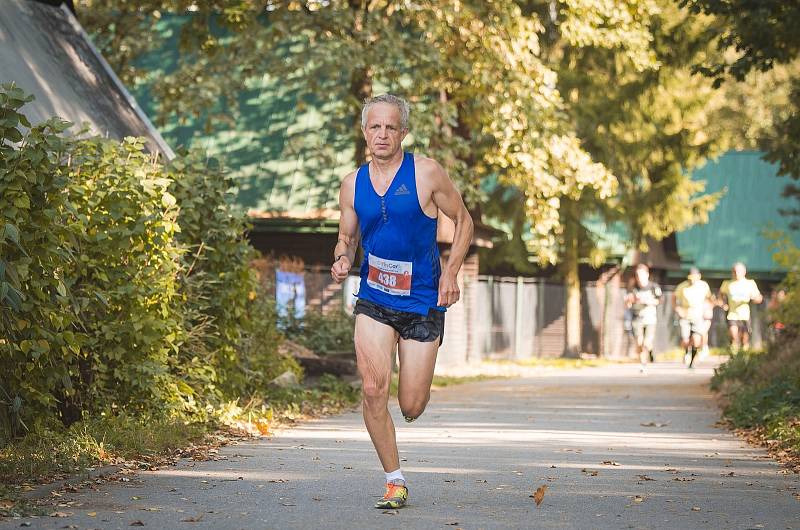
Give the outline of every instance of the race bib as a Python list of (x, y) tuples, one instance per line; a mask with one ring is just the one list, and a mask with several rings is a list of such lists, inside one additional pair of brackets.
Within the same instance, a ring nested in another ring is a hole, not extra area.
[(412, 263), (410, 262), (391, 260), (380, 258), (371, 254), (368, 257), (368, 273), (367, 284), (371, 287), (389, 294), (401, 296), (406, 296), (410, 295), (412, 278)]

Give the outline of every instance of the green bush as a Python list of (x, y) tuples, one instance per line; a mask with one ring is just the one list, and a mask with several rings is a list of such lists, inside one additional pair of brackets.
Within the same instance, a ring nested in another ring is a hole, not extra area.
[(726, 403), (724, 410), (725, 417), (736, 427), (760, 429), (768, 439), (777, 440), (784, 448), (800, 452), (800, 345), (795, 338), (785, 337), (780, 343), (772, 344), (767, 352), (738, 352), (718, 368), (712, 380), (712, 387), (723, 395)]
[(64, 191), (67, 187), (66, 154), (69, 147), (60, 134), (69, 124), (53, 119), (33, 127), (19, 110), (31, 98), (13, 85), (3, 85), (0, 91), (0, 363), (3, 373), (0, 382), (0, 427), (5, 434), (20, 435), (35, 415), (56, 405), (56, 396), (68, 393), (82, 352), (80, 341), (73, 332), (78, 322), (66, 285), (66, 274), (73, 260), (72, 248), (75, 235), (64, 221), (64, 212), (69, 207)]
[(178, 221), (181, 230), (176, 237), (184, 249), (181, 288), (184, 295), (185, 326), (187, 331), (187, 340), (180, 352), (176, 368), (195, 390), (226, 399), (232, 399), (264, 389), (267, 382), (287, 369), (302, 374), (301, 368), (294, 360), (280, 355), (278, 349), (281, 339), (277, 331), (274, 303), (263, 290), (250, 263), (257, 254), (244, 237), (247, 226), (245, 213), (233, 203), (233, 182), (220, 165), (197, 152), (184, 153), (169, 164), (173, 184), (171, 188), (180, 206)]
[(299, 343), (316, 353), (323, 354), (333, 352), (354, 351), (354, 318), (338, 308), (325, 312), (316, 308), (308, 308), (303, 318), (299, 319), (291, 315), (284, 318), (280, 324), (287, 338)]
[(168, 191), (171, 181), (152, 155), (145, 153), (142, 140), (130, 138), (120, 142), (93, 138), (75, 142), (70, 152), (67, 222), (74, 237), (71, 250), (73, 258), (67, 275), (67, 286), (81, 325), (74, 332), (81, 337), (80, 374), (73, 374), (75, 398), (69, 400), (74, 409), (67, 424), (80, 418), (80, 411), (94, 409), (97, 405), (122, 407), (143, 411), (174, 403), (185, 392), (169, 372), (169, 358), (176, 353), (182, 334), (181, 308), (177, 298), (180, 250), (175, 240), (178, 210), (175, 199)]
[(0, 362), (4, 368), (0, 386), (0, 439), (19, 437), (33, 424), (58, 419), (66, 426), (101, 414), (205, 418), (219, 403), (264, 389), (267, 381), (288, 369), (302, 373), (296, 362), (280, 355), (273, 300), (260, 292), (255, 273), (248, 267), (254, 252), (245, 239), (246, 217), (231, 201), (231, 181), (219, 167), (195, 153), (184, 154), (165, 166), (144, 150), (143, 140), (129, 138), (122, 142), (94, 138), (74, 139), (63, 134), (69, 124), (55, 119), (33, 127), (19, 110), (30, 98), (12, 84), (0, 88)]

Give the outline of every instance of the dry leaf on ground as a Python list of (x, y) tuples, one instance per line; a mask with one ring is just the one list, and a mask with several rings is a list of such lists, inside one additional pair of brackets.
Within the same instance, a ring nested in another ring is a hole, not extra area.
[(529, 497), (533, 498), (537, 506), (539, 506), (543, 500), (546, 491), (548, 487), (547, 485), (542, 485)]
[(640, 423), (641, 426), (648, 427), (657, 427), (659, 428), (668, 426), (670, 423), (668, 422), (662, 423), (652, 421), (648, 422)]

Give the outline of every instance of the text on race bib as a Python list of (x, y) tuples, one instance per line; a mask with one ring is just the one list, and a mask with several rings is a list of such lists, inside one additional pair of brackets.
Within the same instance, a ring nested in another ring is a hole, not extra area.
[(401, 296), (406, 296), (410, 295), (412, 278), (412, 262), (383, 259), (371, 254), (368, 257), (368, 273), (367, 284), (373, 288), (389, 294)]

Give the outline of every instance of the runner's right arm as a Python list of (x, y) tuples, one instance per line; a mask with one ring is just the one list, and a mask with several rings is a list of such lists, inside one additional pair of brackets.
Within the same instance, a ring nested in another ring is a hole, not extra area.
[(339, 196), (340, 218), (338, 238), (334, 251), (334, 262), (331, 268), (331, 276), (339, 284), (346, 279), (354, 262), (359, 240), (359, 229), (358, 218), (354, 206), (355, 171), (346, 177), (342, 182)]

